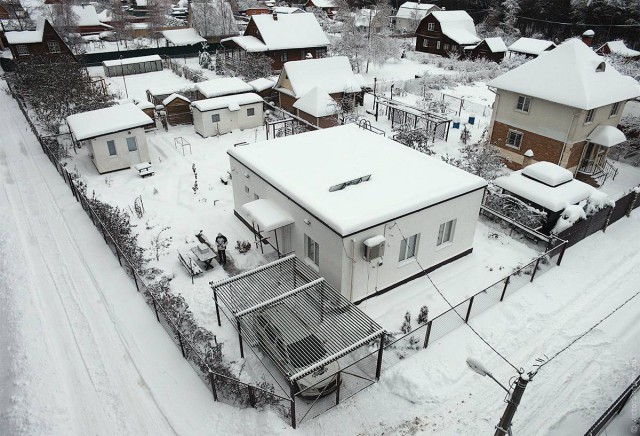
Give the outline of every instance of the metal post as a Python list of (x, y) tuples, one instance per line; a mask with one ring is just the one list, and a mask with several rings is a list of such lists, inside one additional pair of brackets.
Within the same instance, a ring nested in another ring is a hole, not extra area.
[(475, 295), (470, 298), (468, 307), (467, 312), (465, 318), (465, 323), (468, 323), (469, 317), (470, 317), (471, 309), (475, 296)]
[(221, 322), (219, 312), (219, 307), (218, 302), (216, 289), (214, 287), (214, 298), (216, 310), (217, 320), (219, 328), (221, 326)]
[(427, 348), (429, 340), (432, 327), (432, 320), (427, 322), (427, 330), (424, 341), (423, 348)]
[(178, 330), (177, 332), (177, 336), (179, 341), (179, 343), (182, 353), (183, 357), (186, 358), (186, 354), (185, 353), (183, 344), (181, 334)]
[(610, 219), (612, 215), (613, 209), (613, 207), (609, 207), (609, 210), (602, 230), (604, 233), (608, 227), (609, 223), (610, 223)]
[(156, 302), (155, 297), (152, 296), (152, 300), (155, 312), (158, 322), (160, 322), (159, 315), (157, 307), (157, 303)]
[(255, 408), (256, 406), (255, 396), (253, 386), (249, 385), (247, 385), (249, 398), (249, 402), (251, 406)]
[(336, 376), (336, 381), (337, 385), (336, 392), (336, 405), (338, 405), (340, 401), (340, 396), (341, 376), (341, 371), (339, 371)]
[(506, 280), (505, 281), (504, 287), (500, 298), (500, 302), (502, 302), (505, 296), (506, 291), (510, 281), (510, 277), (512, 276), (508, 276)]
[(214, 399), (214, 401), (218, 401), (217, 390), (216, 392), (215, 381), (215, 376), (213, 372), (209, 371), (209, 378), (211, 386)]
[(115, 252), (116, 250), (116, 255), (118, 259), (120, 266), (122, 266), (122, 263), (118, 248), (118, 247), (114, 240), (113, 243), (114, 241)]
[(386, 333), (384, 331), (380, 337), (380, 344), (378, 352), (376, 371), (376, 380), (379, 380), (381, 372), (382, 362), (383, 353), (384, 347), (384, 341)]
[(130, 266), (131, 273), (134, 280), (134, 282), (136, 286), (137, 291), (140, 292), (140, 289), (138, 284), (136, 275), (134, 270), (132, 266)]
[(239, 344), (241, 356), (241, 358), (244, 358), (243, 346), (243, 342), (241, 332), (241, 325), (239, 320), (237, 320), (237, 327), (239, 338)]
[(566, 240), (563, 244), (563, 247), (558, 259), (557, 264), (559, 266), (560, 266), (562, 259), (564, 255), (566, 249), (568, 245), (568, 243)]
[(531, 277), (530, 282), (533, 282), (536, 272), (538, 269), (539, 263), (541, 259), (542, 256), (540, 256), (536, 261), (533, 272), (532, 273)]
[(291, 383), (290, 386), (291, 409), (291, 424), (294, 429), (296, 428), (296, 417), (295, 396), (295, 388), (293, 383)]
[(510, 434), (511, 423), (524, 392), (529, 381), (529, 377), (525, 374), (520, 374), (520, 376), (516, 382), (514, 389), (507, 403), (507, 406), (503, 415), (497, 427), (494, 436), (502, 436)]
[(320, 320), (321, 324), (323, 322), (324, 304), (324, 281), (320, 283), (321, 287), (321, 295)]

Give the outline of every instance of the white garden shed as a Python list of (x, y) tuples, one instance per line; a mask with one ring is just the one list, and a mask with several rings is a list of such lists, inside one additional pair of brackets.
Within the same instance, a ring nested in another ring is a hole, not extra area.
[(263, 125), (263, 98), (254, 93), (245, 93), (243, 94), (231, 95), (197, 101), (192, 103), (193, 115), (193, 121), (196, 132), (205, 137), (226, 133), (236, 129), (242, 129), (254, 128)]
[(233, 148), (228, 151), (233, 181), (235, 215), (282, 253), (293, 252), (352, 302), (360, 301), (372, 295), (390, 289), (471, 252), (476, 223), (486, 182), (482, 179), (396, 142), (352, 125), (346, 125)]
[(127, 103), (106, 108), (72, 115), (66, 118), (73, 139), (76, 143), (86, 145), (93, 162), (100, 174), (128, 168), (140, 163), (149, 161), (149, 155), (144, 126), (154, 123), (152, 119), (133, 103)]

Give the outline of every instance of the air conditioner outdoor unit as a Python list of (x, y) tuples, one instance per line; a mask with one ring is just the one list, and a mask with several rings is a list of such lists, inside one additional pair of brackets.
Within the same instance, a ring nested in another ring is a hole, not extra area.
[(375, 259), (380, 258), (384, 255), (385, 239), (383, 235), (377, 235), (379, 236), (372, 237), (365, 240), (363, 244), (364, 252), (364, 256), (363, 256), (366, 261), (371, 261)]

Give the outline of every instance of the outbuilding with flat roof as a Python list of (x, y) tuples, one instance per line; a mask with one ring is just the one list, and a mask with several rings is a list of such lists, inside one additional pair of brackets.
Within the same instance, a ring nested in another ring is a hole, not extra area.
[(396, 142), (352, 125), (346, 125), (233, 148), (228, 151), (233, 181), (235, 214), (281, 253), (294, 252), (351, 301), (359, 301), (377, 293), (390, 289), (471, 252), (477, 218), (486, 182), (482, 179)]
[(257, 127), (263, 125), (263, 98), (254, 93), (239, 94), (201, 100), (192, 103), (193, 121), (196, 132), (205, 137), (227, 133), (235, 129), (244, 129)]

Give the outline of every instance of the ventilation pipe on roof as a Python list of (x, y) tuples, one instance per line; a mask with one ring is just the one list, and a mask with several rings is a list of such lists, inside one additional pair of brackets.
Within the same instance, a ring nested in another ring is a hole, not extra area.
[(582, 40), (586, 45), (590, 47), (592, 44), (593, 38), (595, 34), (595, 32), (593, 30), (589, 29), (582, 34)]
[(273, 20), (276, 21), (278, 20), (278, 16), (277, 12), (274, 11), (272, 14)]

